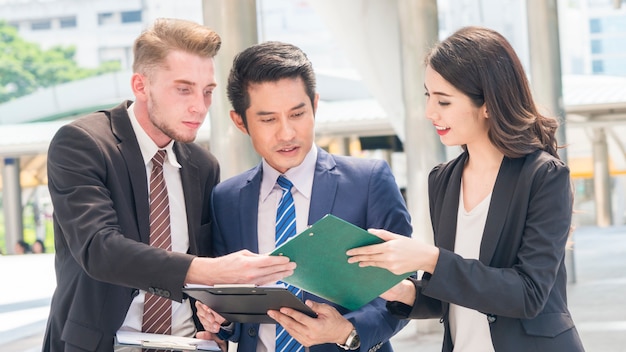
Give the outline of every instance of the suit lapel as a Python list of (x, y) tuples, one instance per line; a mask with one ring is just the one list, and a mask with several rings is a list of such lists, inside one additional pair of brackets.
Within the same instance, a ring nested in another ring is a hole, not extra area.
[(336, 163), (333, 157), (329, 153), (318, 147), (318, 154), (313, 182), (308, 220), (310, 225), (332, 211), (338, 183), (339, 176), (335, 170)]
[(480, 255), (479, 259), (484, 264), (489, 265), (491, 261), (500, 238), (503, 233), (503, 229), (512, 199), (514, 195), (525, 158), (520, 158), (512, 159), (505, 157), (500, 168), (493, 191), (481, 244)]
[(197, 238), (195, 236), (197, 232), (194, 226), (201, 223), (202, 201), (200, 189), (199, 167), (190, 160), (189, 150), (185, 145), (176, 142), (173, 149), (181, 166), (180, 172), (186, 210), (188, 227), (189, 239), (190, 253), (199, 253)]
[(145, 166), (138, 143), (128, 116), (127, 111), (130, 101), (128, 101), (117, 106), (111, 110), (111, 126), (113, 134), (119, 139), (117, 146), (121, 154), (125, 161), (133, 194), (136, 216), (138, 224), (138, 231), (142, 242), (149, 243), (149, 208), (147, 178), (146, 173)]
[(241, 225), (241, 236), (243, 248), (248, 248), (253, 252), (258, 253), (258, 210), (259, 198), (262, 175), (262, 164), (259, 164), (251, 173), (246, 185), (241, 188), (239, 195), (239, 207), (240, 211), (239, 216), (239, 221)]
[(441, 207), (442, 211), (438, 220), (438, 232), (440, 235), (436, 237), (437, 242), (436, 245), (445, 249), (452, 251), (454, 250), (457, 226), (457, 218), (458, 214), (461, 179), (466, 159), (466, 157), (457, 162), (447, 182), (443, 199), (443, 203)]

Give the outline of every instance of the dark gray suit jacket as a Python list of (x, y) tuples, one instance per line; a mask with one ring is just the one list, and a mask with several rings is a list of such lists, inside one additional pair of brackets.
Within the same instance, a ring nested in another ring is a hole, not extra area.
[(442, 317), (445, 327), (443, 351), (452, 351), (453, 347), (449, 331), (448, 316), (449, 302), (484, 312), (489, 323), (493, 344), (496, 351), (538, 351), (565, 352), (584, 351), (566, 303), (566, 271), (564, 260), (566, 243), (570, 229), (572, 213), (572, 191), (568, 168), (563, 162), (542, 151), (538, 151), (521, 158), (504, 158), (493, 191), (480, 250), (479, 260), (466, 260), (453, 253), (456, 233), (461, 177), (468, 155), (464, 153), (450, 162), (434, 167), (429, 176), (429, 200), (435, 243), (440, 249), (440, 256), (433, 275), (425, 274), (423, 281), (415, 281), (418, 292), (417, 299), (409, 316), (413, 318)]
[[(331, 213), (362, 228), (382, 228), (404, 235), (410, 235), (412, 231), (409, 215), (403, 199), (389, 167), (384, 161), (361, 159), (332, 155), (318, 148), (318, 156), (313, 183), (308, 222), (312, 224), (327, 214)], [(215, 188), (212, 200), (214, 207), (213, 230), (216, 254), (221, 256), (244, 248), (258, 253), (258, 236), (257, 225), (259, 196), (263, 167), (259, 165), (249, 171), (224, 181)], [(361, 341), (361, 351), (392, 351), (389, 339), (408, 323), (397, 319), (385, 309), (385, 301), (378, 298), (356, 311), (351, 312), (342, 307), (335, 305), (307, 292), (303, 298), (331, 304), (353, 324), (359, 333)], [(232, 340), (237, 341), (239, 352), (255, 352), (258, 339), (258, 323), (237, 325)], [(336, 352), (340, 349), (334, 344), (322, 344), (310, 347), (311, 352), (319, 352), (323, 351)]]
[[(165, 252), (147, 245), (149, 240), (149, 202), (145, 165), (126, 110), (131, 102), (127, 101), (112, 109), (92, 113), (64, 126), (57, 132), (50, 145), (48, 157), (49, 188), (54, 208), (55, 258), (57, 285), (53, 298), (43, 346), (43, 351), (112, 351), (115, 331), (121, 326), (133, 297), (142, 289), (179, 301), (183, 301), (182, 286), (193, 256), (183, 253)], [(219, 180), (219, 169), (217, 161), (205, 148), (195, 144), (175, 143), (174, 150), (182, 167), (180, 171), (186, 205), (190, 248), (190, 254), (211, 255), (210, 216), (210, 193)]]

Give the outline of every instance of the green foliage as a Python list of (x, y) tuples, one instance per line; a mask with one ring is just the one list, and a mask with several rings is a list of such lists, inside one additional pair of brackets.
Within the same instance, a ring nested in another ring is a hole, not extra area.
[(74, 58), (76, 50), (74, 47), (55, 47), (45, 50), (41, 49), (38, 44), (29, 42), (20, 37), (16, 29), (5, 22), (0, 21), (0, 104), (17, 97), (29, 94), (40, 88), (50, 87), (55, 85), (96, 75), (121, 70), (118, 62), (108, 62), (95, 69), (82, 68), (78, 66)]

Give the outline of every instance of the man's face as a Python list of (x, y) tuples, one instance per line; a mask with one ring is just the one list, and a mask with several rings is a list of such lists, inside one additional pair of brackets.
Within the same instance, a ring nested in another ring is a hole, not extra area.
[(144, 88), (142, 96), (137, 96), (138, 103), (143, 105), (148, 114), (138, 114), (137, 117), (143, 127), (158, 146), (163, 146), (174, 140), (185, 143), (195, 140), (198, 130), (204, 121), (212, 101), (212, 95), (216, 85), (214, 74), (214, 60), (181, 51), (172, 51), (167, 57), (163, 66), (152, 70), (148, 76), (139, 75), (138, 79), (142, 80)]
[(247, 130), (241, 117), (232, 110), (231, 117), (238, 128), (249, 135), (253, 145), (258, 154), (266, 160), (268, 164), (278, 171), (284, 173), (289, 169), (300, 165), (311, 148), (314, 140), (314, 116), (317, 105), (317, 95), (312, 107), (311, 101), (306, 92), (303, 81), (299, 78), (286, 78), (275, 82), (266, 82), (249, 85), (248, 90), (250, 98), (250, 107), (246, 110), (247, 124)]

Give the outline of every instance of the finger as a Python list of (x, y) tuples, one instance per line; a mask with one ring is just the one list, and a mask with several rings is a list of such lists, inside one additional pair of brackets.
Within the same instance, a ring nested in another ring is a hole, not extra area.
[(373, 254), (375, 253), (371, 253), (369, 254), (365, 254), (355, 255), (348, 258), (348, 263), (359, 263), (376, 261), (378, 258), (379, 253)]
[(361, 247), (353, 248), (347, 251), (346, 254), (349, 256), (367, 255), (380, 254), (385, 252), (386, 243), (381, 243), (379, 244), (375, 244)]
[(219, 324), (221, 324), (225, 322), (227, 320), (218, 313), (210, 308), (207, 307), (207, 310), (211, 316), (211, 319)]
[(358, 263), (359, 267), (378, 267), (387, 269), (386, 268), (385, 263), (384, 261), (380, 261), (374, 260), (371, 258), (369, 258), (369, 259), (361, 261)]
[(283, 265), (289, 263), (294, 263), (295, 265), (295, 262), (290, 262), (290, 261), (289, 257), (285, 256), (276, 256), (262, 255), (258, 255), (261, 262), (261, 266), (265, 266), (270, 267), (278, 265)]
[[(306, 300), (305, 303), (308, 306), (319, 316), (321, 316), (328, 315), (330, 311), (336, 311), (336, 309), (328, 304), (316, 302), (311, 300)], [(316, 318), (312, 318), (310, 319), (314, 319)]]
[(280, 310), (281, 313), (290, 318), (294, 321), (304, 325), (306, 325), (307, 321), (307, 319), (313, 319), (307, 315), (296, 310), (288, 307), (282, 307)]
[(257, 266), (255, 272), (256, 276), (260, 277), (274, 275), (283, 275), (279, 278), (282, 278), (293, 274), (297, 266), (295, 262), (287, 262), (289, 263), (267, 266)]
[(268, 310), (266, 314), (276, 321), (276, 323), (282, 325), (286, 330), (290, 324), (291, 324), (292, 320), (290, 317), (276, 310)]
[(368, 229), (368, 233), (369, 232), (375, 235), (385, 241), (393, 240), (394, 239), (399, 238), (403, 238), (405, 237), (382, 229)]
[(204, 304), (200, 301), (196, 301), (195, 304), (196, 308), (200, 311), (205, 311), (209, 310), (209, 307)]
[(285, 271), (259, 277), (255, 280), (254, 279), (253, 283), (260, 286), (265, 285), (269, 285), (274, 284), (278, 281), (282, 280), (286, 277), (293, 275), (293, 270), (288, 270), (290, 271)]
[(228, 350), (228, 342), (223, 340), (218, 340), (220, 339), (216, 340), (216, 341), (219, 347), (222, 352), (227, 352)]
[(198, 331), (196, 335), (196, 338), (206, 340), (212, 340), (213, 335), (211, 332), (207, 331)]
[(359, 267), (364, 267), (377, 266), (376, 263), (377, 262), (371, 261), (361, 261), (363, 262), (359, 262)]
[(196, 338), (206, 340), (212, 340), (216, 342), (221, 351), (227, 351), (227, 347), (228, 345), (227, 341), (219, 339), (216, 335), (210, 332), (206, 331), (200, 331), (196, 333)]

